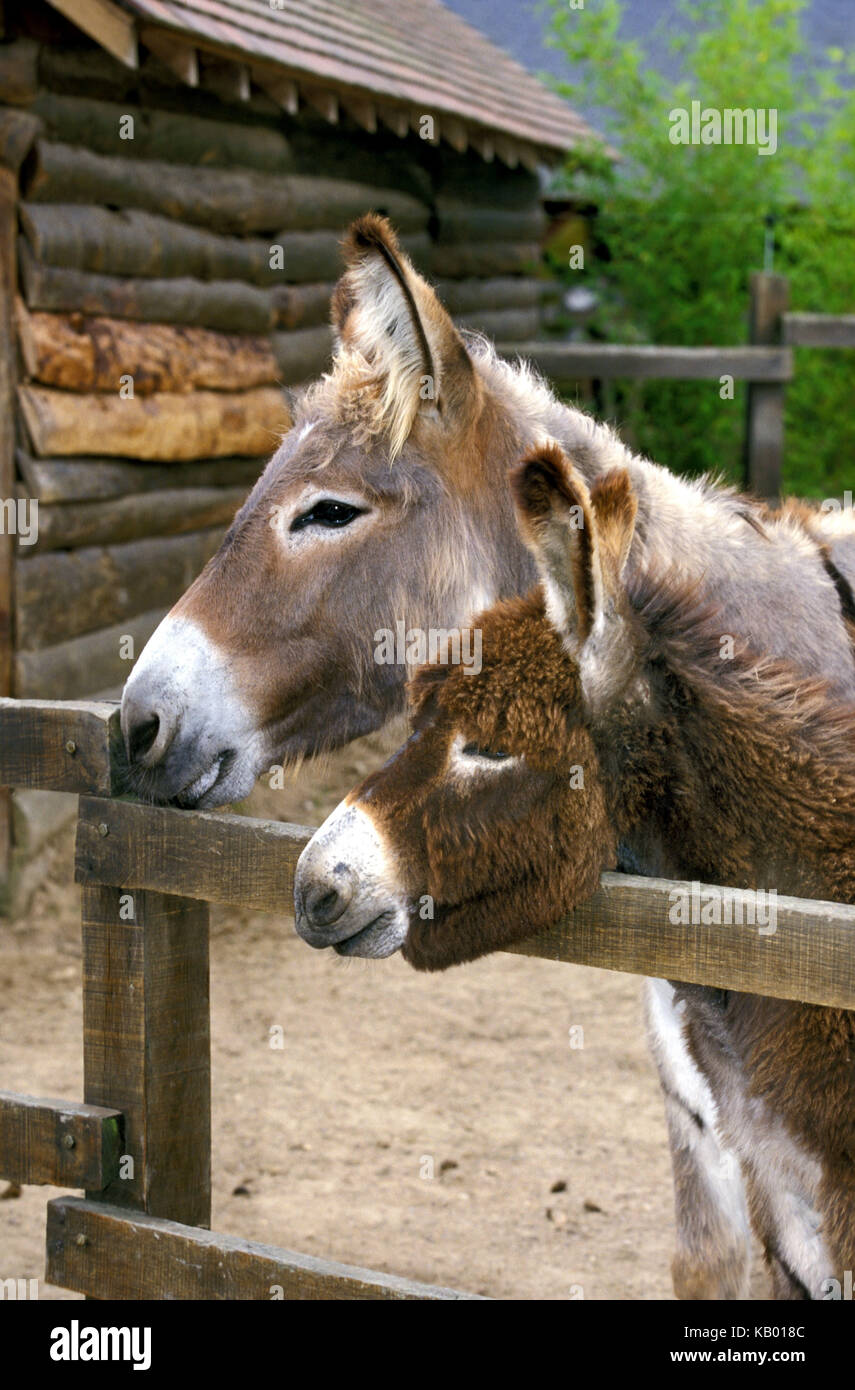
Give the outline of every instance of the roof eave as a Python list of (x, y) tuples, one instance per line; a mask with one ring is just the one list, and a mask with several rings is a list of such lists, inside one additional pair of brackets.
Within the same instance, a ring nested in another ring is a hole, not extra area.
[[(510, 123), (501, 127), (471, 118), (461, 104), (453, 107), (433, 100), (429, 113), (404, 98), (363, 84), (322, 77), (300, 64), (260, 62), (240, 46), (216, 42), (172, 22), (166, 13), (161, 24), (148, 23), (109, 0), (50, 0), (51, 5), (129, 68), (138, 68), (141, 44), (191, 88), (203, 83), (197, 55), (219, 58), (234, 67), (233, 100), (249, 99), (252, 82), (290, 115), (295, 115), (301, 102), (320, 112), (333, 124), (345, 113), (371, 133), (381, 124), (403, 137), (413, 131), (433, 144), (446, 143), (460, 153), (472, 148), (486, 163), (497, 159), (512, 169), (520, 165), (534, 172), (539, 166), (559, 164), (580, 142), (598, 138), (569, 108), (567, 130), (541, 133), (536, 140), (523, 135)], [(430, 134), (425, 136), (425, 115), (431, 118)]]

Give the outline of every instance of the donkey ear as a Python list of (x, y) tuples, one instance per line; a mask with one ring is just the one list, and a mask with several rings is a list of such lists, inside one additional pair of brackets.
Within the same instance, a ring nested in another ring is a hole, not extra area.
[(628, 470), (622, 467), (613, 467), (597, 477), (591, 490), (591, 502), (593, 506), (606, 590), (614, 596), (618, 589), (627, 563), (634, 534), (638, 505)]
[(586, 641), (602, 617), (604, 610), (604, 580), (597, 532), (591, 498), (584, 481), (557, 444), (548, 444), (530, 453), (511, 474), (511, 481), (522, 537), (534, 557), (545, 592), (548, 618), (561, 634), (572, 634), (580, 646)]
[(332, 319), (339, 355), (355, 354), (368, 364), (378, 400), (380, 421), (391, 437), (393, 455), (400, 452), (420, 410), (436, 410), (448, 425), (458, 425), (462, 414), (478, 395), (477, 376), (459, 333), (431, 287), (415, 270), (400, 246), (388, 220), (376, 214), (368, 214), (353, 223), (343, 245), (347, 268), (335, 291), (332, 302)]

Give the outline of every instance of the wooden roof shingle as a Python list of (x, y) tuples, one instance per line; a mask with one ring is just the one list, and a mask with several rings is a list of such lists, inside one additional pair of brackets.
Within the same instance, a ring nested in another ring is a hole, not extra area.
[[(298, 93), (335, 118), (339, 102), (371, 130), (378, 116), (400, 132), (418, 127), (424, 115), (433, 117), (436, 135), (461, 149), (471, 144), (489, 159), (494, 152), (510, 163), (552, 161), (594, 134), (581, 117), (520, 64), (438, 0), (119, 0), (98, 0), (102, 11), (130, 27), (118, 53), (127, 62), (138, 38), (162, 56), (164, 41), (173, 41), (187, 53), (218, 54), (246, 67), (252, 80), (270, 92), (288, 90), (281, 103), (295, 109)], [(82, 0), (50, 0), (96, 39), (105, 41)], [(195, 69), (195, 61), (186, 67), (188, 75)]]

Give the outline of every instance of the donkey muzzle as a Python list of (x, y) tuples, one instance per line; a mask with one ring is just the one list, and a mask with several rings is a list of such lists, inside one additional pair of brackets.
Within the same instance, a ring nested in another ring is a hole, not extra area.
[(152, 801), (208, 808), (241, 798), (252, 789), (264, 751), (258, 736), (256, 714), (242, 696), (226, 658), (192, 620), (169, 615), (160, 623), (137, 660), (123, 691), (121, 717), (130, 786)]
[(295, 919), (298, 936), (317, 949), (333, 946), (339, 954), (378, 957), (391, 954), (403, 945), (409, 921), (406, 898), (399, 884), (394, 861), (367, 813), (360, 807), (342, 802), (315, 834), (300, 856), (295, 875)]

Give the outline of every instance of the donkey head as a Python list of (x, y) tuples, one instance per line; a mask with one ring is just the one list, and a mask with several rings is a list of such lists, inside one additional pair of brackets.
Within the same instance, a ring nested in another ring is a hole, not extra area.
[(412, 683), (413, 734), (383, 769), (367, 778), (320, 827), (300, 858), (296, 881), (297, 931), (313, 947), (333, 946), (342, 955), (385, 956), (399, 948), (416, 968), (439, 969), (485, 954), (551, 925), (595, 891), (602, 869), (615, 865), (616, 845), (613, 814), (592, 731), (610, 707), (636, 698), (638, 637), (621, 579), (634, 531), (636, 504), (626, 471), (616, 469), (600, 478), (591, 492), (556, 445), (533, 453), (511, 477), (521, 531), (540, 572), (541, 587), (528, 597), (501, 602), (478, 620), (482, 634), (481, 673), (439, 665), (421, 668)]
[(237, 515), (218, 553), (157, 629), (133, 670), (123, 695), (122, 722), (136, 792), (154, 799), (208, 807), (244, 796), (268, 766), (338, 746), (385, 723), (403, 704), (407, 669), (373, 660), (378, 629), (450, 627), (499, 594), (518, 592), (526, 581), (527, 558), (515, 535), (510, 495), (497, 481), (518, 441), (497, 439), (502, 430), (460, 336), (430, 287), (416, 274), (384, 220), (371, 214), (354, 224), (345, 246), (347, 267), (331, 306), (337, 345), (332, 371), (297, 401), (295, 423)]

